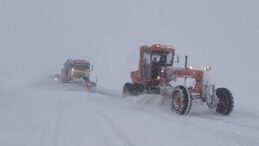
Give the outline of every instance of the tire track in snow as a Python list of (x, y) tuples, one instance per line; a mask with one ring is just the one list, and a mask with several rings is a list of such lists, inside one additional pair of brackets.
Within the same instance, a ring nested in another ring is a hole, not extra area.
[[(200, 121), (198, 124), (199, 121), (195, 120), (195, 122), (188, 122), (194, 127), (197, 129), (198, 127), (201, 131), (205, 131), (208, 134), (232, 143), (234, 144), (241, 145), (258, 146), (259, 144), (259, 140), (258, 131), (256, 130), (247, 130), (247, 128), (241, 127), (238, 125), (234, 125), (226, 123), (225, 122), (219, 123), (216, 121), (214, 121), (218, 123), (215, 125), (205, 125), (199, 124), (202, 123), (209, 123), (207, 122)], [(222, 126), (219, 125), (221, 124)], [(224, 126), (227, 125), (229, 126)]]
[[(106, 145), (117, 146), (134, 146), (134, 145), (128, 138), (113, 122), (101, 109), (98, 105), (91, 105), (86, 101), (85, 100), (86, 103), (84, 104), (88, 105), (86, 109), (85, 108), (80, 110), (81, 115), (83, 115), (82, 118), (84, 118), (84, 121), (89, 124), (92, 125), (97, 133), (104, 138), (105, 138), (106, 143), (107, 141)], [(84, 112), (84, 110), (86, 110), (92, 115), (87, 114), (87, 117), (85, 117), (86, 115)], [(90, 121), (89, 122), (89, 117), (92, 120)]]
[[(163, 119), (168, 120), (172, 122), (181, 126), (188, 127), (194, 130), (195, 131), (199, 131), (204, 134), (205, 132), (206, 136), (209, 136), (214, 137), (225, 142), (222, 144), (226, 144), (227, 141), (229, 143), (227, 144), (240, 145), (259, 146), (259, 140), (258, 131), (254, 130), (255, 131), (247, 131), (247, 129), (236, 127), (233, 125), (226, 123), (223, 122), (222, 124), (227, 124), (229, 125), (220, 127), (218, 121), (214, 121), (213, 119), (202, 119), (192, 116), (191, 119), (187, 117), (183, 117), (178, 115), (174, 115), (179, 119), (176, 120), (168, 114), (168, 116), (165, 112), (164, 114), (154, 112), (154, 113), (147, 112), (147, 114), (149, 114), (157, 117)], [(217, 122), (217, 124), (216, 125), (212, 125), (210, 124), (212, 123), (207, 121), (210, 120), (213, 122)], [(235, 127), (231, 128), (228, 126), (233, 126)], [(224, 127), (228, 127), (227, 128), (224, 129)], [(210, 125), (206, 124), (209, 123)]]
[(52, 92), (48, 92), (47, 94), (44, 92), (42, 92), (44, 96), (48, 96), (52, 97), (53, 102), (51, 102), (51, 105), (48, 105), (50, 109), (49, 110), (44, 108), (42, 109), (47, 110), (49, 111), (43, 114), (48, 114), (45, 116), (49, 118), (48, 119), (44, 121), (42, 121), (43, 123), (39, 125), (37, 131), (34, 132), (34, 137), (36, 137), (36, 140), (33, 145), (46, 146), (52, 145), (57, 146), (59, 146), (60, 131), (62, 115), (63, 112), (61, 99), (60, 95), (56, 94), (55, 94)]
[[(80, 120), (81, 118), (83, 122), (91, 128), (93, 134), (98, 135), (98, 138), (101, 139), (106, 146), (120, 146), (125, 144), (118, 144), (119, 139), (114, 140), (114, 137), (110, 137), (115, 134), (113, 133), (111, 133), (109, 129), (107, 132), (107, 125), (106, 120), (105, 122), (101, 116), (102, 116), (99, 111), (99, 109), (98, 107), (94, 107), (88, 103), (86, 103), (87, 108), (80, 108), (79, 113), (80, 111)], [(84, 111), (87, 110), (87, 113)], [(129, 145), (124, 145), (127, 146)], [(97, 106), (96, 104), (95, 106)]]
[[(145, 105), (142, 111), (146, 113), (157, 117), (163, 119), (167, 118), (165, 119), (172, 121), (175, 125), (179, 125), (184, 127), (187, 126), (192, 129), (204, 135), (204, 133), (208, 134), (207, 136), (213, 137), (219, 140), (224, 141), (230, 144), (239, 145), (259, 146), (259, 136), (257, 136), (259, 131), (257, 126), (254, 125), (256, 124), (249, 125), (250, 122), (248, 123), (237, 121), (234, 119), (230, 117), (225, 117), (230, 119), (222, 120), (223, 117), (217, 118), (216, 117), (217, 117), (216, 113), (213, 114), (209, 116), (205, 114), (206, 115), (198, 114), (201, 116), (195, 116), (189, 115), (184, 117), (177, 115), (173, 115), (173, 116), (169, 114), (169, 109), (165, 111), (161, 108), (162, 110), (149, 109), (149, 108), (145, 109)], [(173, 119), (173, 118), (177, 118), (178, 119)], [(148, 105), (151, 103), (147, 103)], [(214, 118), (213, 116), (214, 114), (215, 116)], [(215, 125), (212, 124), (215, 123)]]
[[(230, 125), (235, 125), (235, 126), (244, 128), (254, 131), (259, 131), (259, 126), (257, 127), (256, 127), (253, 125), (248, 125), (247, 122), (249, 121), (246, 117), (246, 119), (242, 121), (238, 120), (237, 122), (237, 120), (233, 120), (233, 118), (222, 119), (222, 118), (222, 115), (216, 116), (215, 114), (215, 116), (211, 115), (197, 116), (196, 115), (193, 117), (197, 118), (209, 120), (214, 121), (223, 122)], [(253, 120), (255, 119), (251, 119), (249, 120)], [(221, 116), (220, 118), (219, 116), (220, 116)]]
[(62, 107), (61, 107), (62, 105), (60, 97), (61, 98), (59, 95), (57, 98), (57, 106), (56, 117), (54, 127), (53, 143), (54, 146), (58, 146), (60, 144), (58, 143), (59, 137), (60, 128), (62, 113)]
[(105, 113), (100, 110), (98, 110), (98, 111), (100, 115), (101, 120), (103, 120), (103, 122), (106, 128), (107, 129), (112, 133), (113, 139), (117, 141), (119, 143), (116, 145), (120, 146), (122, 145), (125, 146), (134, 146), (134, 145), (129, 139), (115, 124)]

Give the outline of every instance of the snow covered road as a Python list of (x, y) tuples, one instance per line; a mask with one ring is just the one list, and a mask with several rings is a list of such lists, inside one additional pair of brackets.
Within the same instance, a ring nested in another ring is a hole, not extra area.
[(194, 104), (190, 114), (186, 116), (180, 116), (169, 111), (169, 99), (164, 99), (160, 96), (154, 95), (146, 95), (135, 97), (129, 97), (125, 98), (121, 97), (119, 92), (107, 90), (101, 90), (96, 93), (89, 93), (77, 87), (70, 86), (66, 86), (59, 84), (41, 84), (43, 83), (21, 88), (11, 85), (1, 84), (0, 92), (1, 94), (0, 101), (0, 145), (3, 146), (100, 146), (169, 146), (173, 145), (186, 146), (194, 145), (207, 146), (219, 146), (259, 146), (259, 120), (258, 113), (248, 107), (241, 105), (236, 105), (233, 113), (229, 116), (222, 116), (214, 112), (207, 109), (206, 105)]
[[(259, 0), (137, 0), (120, 1), (116, 0), (0, 0), (0, 146), (259, 146), (259, 96), (258, 92), (259, 76)], [(184, 83), (186, 78), (186, 83), (192, 85), (202, 80), (204, 84), (212, 83), (219, 87), (225, 87), (230, 90), (234, 98), (234, 111), (228, 116), (222, 116), (214, 111), (210, 111), (207, 106), (199, 103), (193, 103), (189, 114), (182, 116), (173, 113), (170, 109), (170, 100), (157, 95), (143, 95), (136, 97), (122, 97), (121, 93), (124, 83), (132, 81), (131, 76), (145, 74), (145, 78), (151, 75), (154, 57), (167, 64), (173, 64), (172, 69), (164, 70), (162, 78), (173, 70), (179, 77), (182, 71), (178, 72), (178, 68), (188, 67), (188, 70), (193, 68), (193, 73), (176, 80), (171, 76), (172, 84)], [(62, 84), (52, 80), (59, 79), (68, 59), (77, 60), (87, 60), (92, 65), (89, 80), (97, 82), (98, 93), (87, 93), (84, 88), (76, 85)], [(175, 51), (173, 57), (156, 49), (152, 51), (143, 51), (145, 47), (154, 45), (160, 48), (174, 47)], [(199, 70), (212, 70), (204, 75), (202, 79)], [(210, 82), (205, 80), (206, 75), (211, 76)], [(195, 76), (196, 80), (188, 77)]]

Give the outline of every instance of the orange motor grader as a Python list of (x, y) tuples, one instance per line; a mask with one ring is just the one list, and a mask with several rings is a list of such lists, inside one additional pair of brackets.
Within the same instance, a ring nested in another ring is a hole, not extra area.
[[(171, 46), (163, 45), (159, 44), (155, 44), (151, 46), (140, 46), (140, 51), (139, 70), (131, 72), (132, 83), (126, 83), (123, 88), (123, 96), (136, 96), (142, 94), (160, 94), (167, 97), (171, 97), (171, 110), (181, 115), (188, 114), (191, 108), (192, 102), (204, 102), (208, 104), (209, 109), (215, 109), (219, 113), (224, 115), (228, 115), (232, 112), (234, 104), (233, 96), (229, 90), (225, 88), (215, 88), (215, 85), (210, 84), (210, 80), (208, 77), (211, 68), (209, 67), (204, 68), (204, 70), (196, 70), (189, 66), (187, 60), (187, 55), (185, 61), (185, 66), (181, 68), (173, 67), (175, 62), (179, 63), (179, 57), (175, 55), (175, 49)], [(193, 79), (195, 84), (187, 87), (186, 83), (173, 86), (170, 83), (175, 82), (178, 78), (187, 79)]]

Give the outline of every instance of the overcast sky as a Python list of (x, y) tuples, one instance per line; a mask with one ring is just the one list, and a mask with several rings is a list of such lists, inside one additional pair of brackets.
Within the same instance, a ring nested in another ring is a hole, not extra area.
[(178, 55), (182, 56), (182, 63), (185, 54), (189, 56), (190, 62), (195, 68), (201, 68), (206, 65), (212, 66), (214, 79), (218, 86), (225, 86), (231, 89), (234, 94), (240, 98), (246, 98), (258, 96), (249, 92), (255, 93), (259, 79), (259, 60), (257, 56), (259, 55), (259, 8), (259, 1), (255, 0), (219, 0), (215, 1), (203, 0), (180, 0), (176, 1), (172, 0), (80, 0), (0, 0), (0, 67), (7, 70), (17, 76), (24, 73), (23, 78), (30, 79), (38, 79), (52, 74), (59, 73), (62, 66), (66, 59), (71, 58), (85, 59), (90, 60), (95, 67), (95, 74), (98, 78), (98, 82), (100, 86), (117, 89), (121, 89), (123, 85), (126, 81), (130, 81), (130, 71), (136, 70), (138, 66), (139, 52), (139, 45), (151, 45), (155, 43), (159, 43), (173, 45), (176, 49)]

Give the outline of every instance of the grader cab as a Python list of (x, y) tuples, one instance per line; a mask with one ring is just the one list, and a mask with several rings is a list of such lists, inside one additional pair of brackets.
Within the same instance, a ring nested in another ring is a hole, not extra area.
[(167, 68), (172, 66), (173, 64), (175, 49), (170, 46), (166, 46), (158, 44), (156, 44), (149, 47), (147, 46), (141, 46), (140, 48), (140, 52), (139, 69), (136, 71), (131, 72), (132, 83), (126, 83), (124, 89), (124, 95), (138, 95), (144, 93), (145, 91), (149, 93), (160, 93), (160, 86), (163, 86), (169, 83), (170, 81), (166, 74)]

